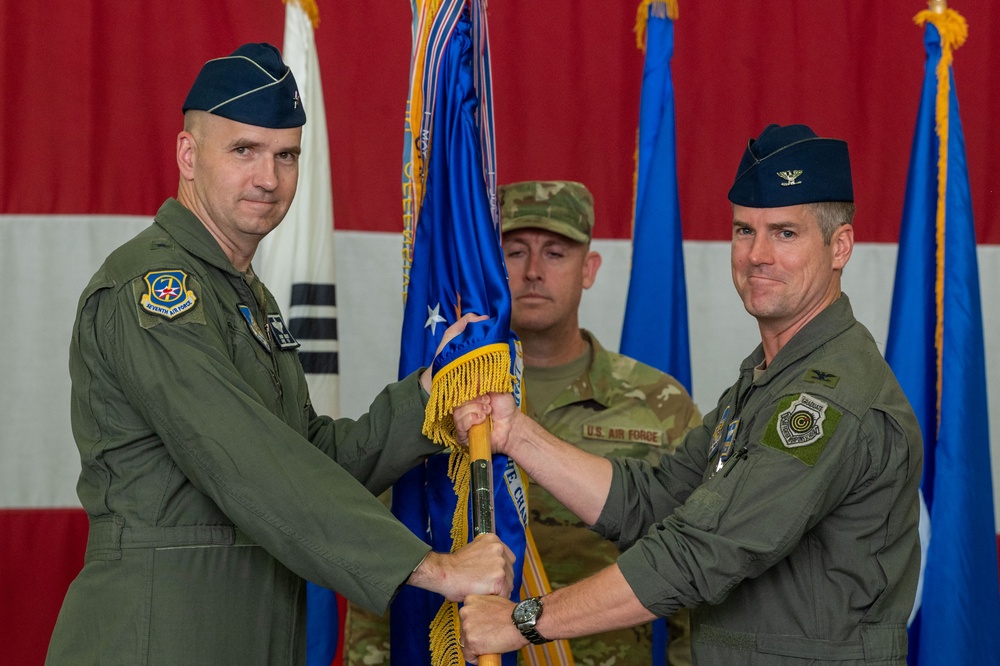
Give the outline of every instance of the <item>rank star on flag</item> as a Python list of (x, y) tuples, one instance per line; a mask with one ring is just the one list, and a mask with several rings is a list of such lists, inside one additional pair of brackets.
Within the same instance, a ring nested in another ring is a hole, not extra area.
[[(454, 550), (468, 542), (474, 530), (469, 528), (470, 456), (464, 448), (455, 446), (451, 434), (451, 408), (483, 392), (511, 392), (513, 373), (509, 291), (500, 243), (497, 213), (489, 55), (485, 2), (478, 0), (415, 1), (412, 76), (404, 149), (404, 265), (405, 305), (399, 369), (401, 376), (433, 363), (433, 384), (423, 432), (449, 449), (449, 454), (433, 456), (401, 479), (393, 488), (393, 511), (408, 527), (438, 550)], [(392, 663), (412, 666), (460, 663), (457, 605), (442, 598), (413, 588), (403, 588), (392, 605), (390, 646)], [(488, 497), (494, 500), (493, 530), (516, 555), (514, 590), (519, 589), (526, 529), (512, 497), (517, 471), (507, 474), (507, 459), (499, 455), (486, 464), (498, 482)], [(456, 318), (466, 313), (486, 315), (488, 320), (472, 322), (435, 357), (445, 326), (437, 333), (437, 324), (447, 324), (452, 302)], [(505, 663), (513, 666), (517, 655), (506, 655)]]
[(440, 303), (437, 303), (433, 309), (428, 306), (428, 317), (424, 326), (425, 328), (430, 327), (432, 336), (436, 336), (436, 327), (438, 323), (446, 323), (446, 319), (440, 315)]

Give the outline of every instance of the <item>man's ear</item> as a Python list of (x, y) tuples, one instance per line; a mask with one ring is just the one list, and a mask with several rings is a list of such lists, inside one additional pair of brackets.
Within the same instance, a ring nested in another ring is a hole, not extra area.
[(597, 251), (588, 251), (583, 264), (583, 276), (582, 285), (584, 289), (588, 289), (594, 284), (598, 270), (602, 262), (602, 257)]
[(835, 270), (844, 268), (851, 256), (854, 245), (854, 229), (852, 224), (844, 224), (834, 231), (830, 242), (833, 253), (833, 267)]
[(182, 178), (189, 181), (194, 179), (194, 170), (196, 158), (196, 145), (194, 136), (189, 131), (182, 131), (177, 135), (176, 148), (176, 154), (179, 171)]

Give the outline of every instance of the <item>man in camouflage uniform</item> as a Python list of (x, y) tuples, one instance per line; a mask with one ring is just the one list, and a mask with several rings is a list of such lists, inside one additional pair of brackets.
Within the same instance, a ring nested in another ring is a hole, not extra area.
[[(594, 220), (592, 195), (583, 184), (566, 181), (529, 181), (500, 187), (503, 242), (512, 295), (512, 327), (523, 342), (528, 414), (551, 432), (591, 453), (647, 459), (655, 464), (662, 453), (672, 452), (686, 431), (700, 422), (700, 415), (685, 389), (671, 376), (628, 357), (604, 349), (591, 333), (579, 327), (578, 308), (583, 290), (593, 285), (602, 257), (589, 249)], [(556, 589), (604, 568), (618, 559), (618, 548), (591, 531), (547, 491), (529, 480), (530, 526), (551, 585)], [(646, 666), (650, 663), (652, 627), (648, 624), (569, 641), (575, 662), (582, 666)], [(345, 628), (345, 666), (369, 666), (389, 663), (388, 621), (350, 603)], [(669, 619), (668, 662), (674, 666), (691, 663), (688, 611), (683, 609)]]
[[(591, 333), (579, 327), (578, 310), (583, 290), (593, 286), (602, 256), (590, 249), (594, 217), (592, 195), (583, 184), (566, 181), (529, 181), (502, 186), (499, 191), (504, 251), (512, 295), (512, 327), (523, 343), (525, 390), (528, 415), (555, 435), (593, 454), (646, 459), (655, 464), (662, 453), (671, 453), (685, 433), (700, 422), (700, 416), (687, 391), (671, 376), (626, 356), (605, 350)], [(615, 545), (595, 533), (544, 488), (528, 480), (530, 526), (552, 588), (559, 588), (597, 572), (616, 561), (619, 553)], [(582, 665), (647, 666), (651, 659), (651, 624), (569, 641), (575, 662)], [(690, 654), (687, 610), (670, 617), (669, 664), (690, 664)]]

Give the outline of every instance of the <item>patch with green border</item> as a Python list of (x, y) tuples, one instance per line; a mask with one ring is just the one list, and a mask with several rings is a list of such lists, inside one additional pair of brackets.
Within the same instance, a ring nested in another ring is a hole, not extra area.
[(805, 393), (784, 396), (779, 402), (776, 411), (767, 425), (762, 440), (763, 444), (791, 455), (809, 466), (813, 466), (820, 456), (834, 433), (841, 417), (841, 412), (820, 399)]

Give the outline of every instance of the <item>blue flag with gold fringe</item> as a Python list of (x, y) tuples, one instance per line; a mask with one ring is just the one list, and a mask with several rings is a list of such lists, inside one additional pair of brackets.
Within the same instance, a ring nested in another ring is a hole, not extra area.
[[(621, 352), (673, 376), (690, 392), (692, 388), (686, 294), (677, 175), (674, 95), (671, 71), (674, 21), (677, 17), (677, 1), (646, 0), (639, 5), (636, 30), (639, 47), (645, 49), (636, 155), (637, 166), (633, 229), (632, 262), (620, 348)], [(666, 662), (668, 635), (666, 621), (660, 618), (653, 623), (651, 666), (663, 666)]]
[[(404, 271), (405, 303), (399, 372), (403, 376), (433, 361), (433, 385), (424, 432), (449, 447), (449, 452), (433, 456), (394, 485), (392, 507), (397, 517), (438, 551), (453, 551), (468, 541), (469, 453), (453, 445), (451, 408), (484, 392), (510, 392), (513, 388), (513, 341), (510, 329), (510, 296), (500, 242), (496, 197), (488, 41), (484, 3), (477, 0), (453, 0), (440, 3), (414, 3), (414, 43), (404, 162)], [(390, 658), (394, 665), (457, 664), (462, 662), (457, 646), (457, 605), (420, 589), (404, 588), (391, 608)], [(515, 590), (519, 589), (527, 517), (518, 472), (504, 456), (493, 457), (495, 531), (517, 556)], [(490, 316), (488, 320), (472, 323), (434, 358), (444, 330), (466, 312)], [(505, 664), (514, 664), (513, 655), (504, 658)]]
[(930, 521), (921, 520), (921, 541), (927, 543), (922, 578), (909, 631), (909, 663), (922, 665), (998, 663), (1000, 652), (1000, 599), (990, 463), (984, 344), (975, 235), (962, 129), (951, 66), (953, 50), (964, 42), (968, 30), (964, 20), (955, 11), (922, 11), (915, 20), (925, 25), (926, 69), (907, 181), (886, 356), (920, 421), (925, 449), (921, 490)]
[(692, 388), (685, 279), (677, 176), (674, 96), (670, 64), (673, 53), (673, 22), (677, 15), (677, 1), (669, 2), (647, 0), (640, 5), (637, 29), (639, 44), (646, 51), (641, 90), (633, 234), (632, 263), (620, 349), (622, 353), (672, 375), (690, 392)]

